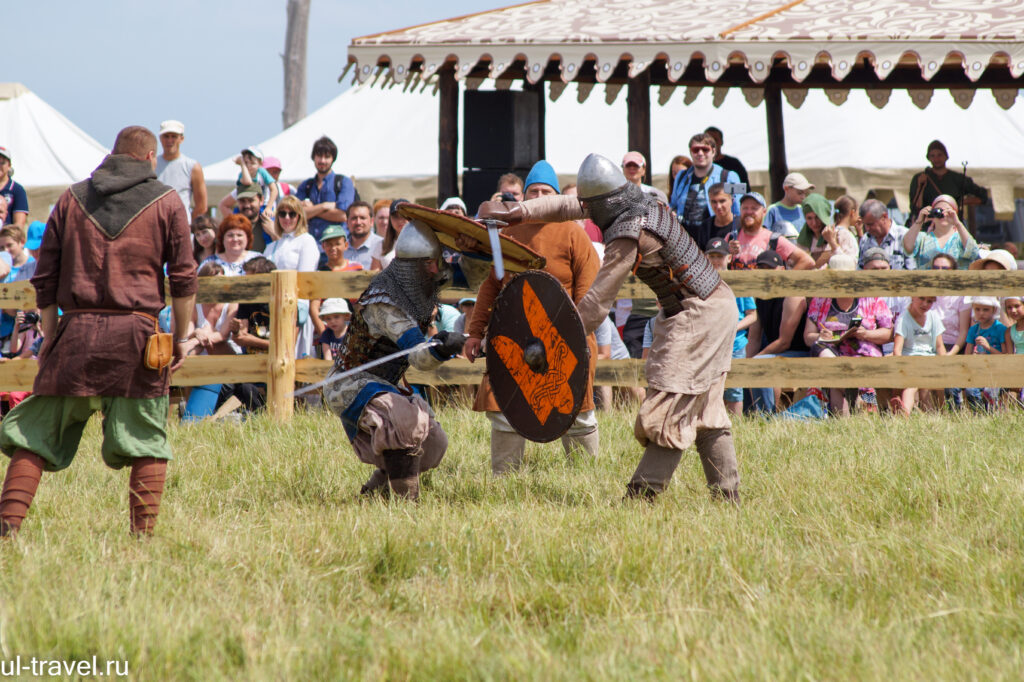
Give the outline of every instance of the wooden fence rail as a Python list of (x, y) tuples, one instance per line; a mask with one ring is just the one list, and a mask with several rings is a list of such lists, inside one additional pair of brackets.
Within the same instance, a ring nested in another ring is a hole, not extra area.
[[(294, 320), (298, 300), (331, 297), (356, 298), (366, 286), (373, 273), (344, 273), (277, 271), (266, 275), (200, 278), (197, 300), (202, 303), (269, 303), (271, 312), (271, 342), (268, 354), (191, 356), (171, 380), (177, 386), (243, 382), (267, 382), (268, 413), (278, 420), (291, 416), (294, 403), (289, 395), (297, 382), (315, 382), (325, 377), (331, 363), (315, 359), (294, 360)], [(808, 358), (738, 359), (733, 362), (725, 385), (732, 387), (803, 387), (807, 386), (900, 388), (910, 386), (925, 388), (1002, 386), (1024, 387), (1024, 356), (1004, 355), (929, 358), (913, 357), (883, 358)], [(784, 296), (817, 296), (1006, 295), (1024, 292), (1024, 271), (760, 271), (723, 272), (723, 276), (736, 295), (764, 298)], [(450, 361), (431, 373), (410, 369), (407, 377), (411, 383), (434, 385), (479, 383), (484, 362)], [(600, 360), (597, 366), (596, 384), (646, 386), (643, 360)], [(15, 360), (0, 364), (0, 390), (30, 390), (37, 368), (35, 360)], [(0, 309), (34, 309), (35, 293), (28, 281), (0, 285)], [(631, 277), (619, 293), (624, 298), (652, 298), (651, 290)], [(453, 300), (476, 293), (465, 289), (445, 290), (445, 298)]]

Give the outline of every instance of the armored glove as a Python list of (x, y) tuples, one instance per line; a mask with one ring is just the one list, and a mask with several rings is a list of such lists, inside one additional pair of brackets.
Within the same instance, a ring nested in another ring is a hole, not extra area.
[(460, 353), (466, 341), (466, 336), (460, 333), (445, 331), (441, 331), (431, 339), (440, 341), (440, 345), (436, 346), (432, 349), (437, 355), (446, 359), (451, 359)]
[(492, 201), (482, 202), (478, 211), (478, 219), (492, 219), (501, 221), (511, 224), (521, 223), (525, 218), (525, 213), (520, 203)]

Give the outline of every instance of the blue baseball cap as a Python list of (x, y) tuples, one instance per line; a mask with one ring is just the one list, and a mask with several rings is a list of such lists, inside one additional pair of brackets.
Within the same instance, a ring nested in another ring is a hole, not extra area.
[(524, 191), (534, 184), (546, 184), (552, 187), (557, 193), (561, 192), (557, 176), (552, 166), (547, 161), (542, 159), (534, 164), (524, 183)]
[(751, 191), (742, 195), (740, 199), (740, 203), (745, 200), (749, 198), (754, 200), (758, 203), (763, 207), (767, 207), (766, 201), (763, 196), (759, 193), (755, 191)]
[(42, 240), (45, 229), (45, 225), (42, 221), (36, 220), (37, 221), (32, 221), (28, 227), (25, 248), (32, 250), (38, 249), (41, 245)]

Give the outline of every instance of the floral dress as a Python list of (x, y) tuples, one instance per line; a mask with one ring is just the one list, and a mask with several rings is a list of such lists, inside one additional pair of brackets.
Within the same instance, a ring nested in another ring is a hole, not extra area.
[[(879, 297), (863, 297), (856, 300), (850, 311), (843, 311), (836, 306), (833, 298), (813, 298), (808, 307), (808, 319), (812, 321), (821, 329), (829, 329), (835, 336), (839, 336), (847, 330), (853, 317), (858, 315), (861, 319), (861, 326), (868, 330), (893, 328), (893, 316), (885, 302)], [(882, 348), (874, 343), (851, 338), (839, 344), (836, 350), (837, 355), (847, 357), (861, 356), (866, 357), (882, 357)]]

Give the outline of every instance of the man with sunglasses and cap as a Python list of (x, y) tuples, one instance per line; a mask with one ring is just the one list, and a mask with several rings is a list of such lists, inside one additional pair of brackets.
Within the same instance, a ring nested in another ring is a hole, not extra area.
[(25, 189), (13, 179), (12, 154), (5, 146), (0, 146), (0, 195), (7, 200), (7, 212), (2, 224), (12, 224), (25, 228), (29, 210), (29, 206)]
[[(679, 171), (670, 201), (670, 206), (676, 213), (680, 222), (690, 234), (698, 233), (708, 218), (715, 216), (708, 197), (708, 189), (718, 183), (740, 183), (740, 177), (733, 171), (728, 171), (714, 162), (716, 147), (715, 139), (709, 133), (699, 133), (690, 138), (689, 149), (693, 164), (690, 168)], [(732, 212), (735, 216), (739, 214), (739, 199), (734, 195)]]

